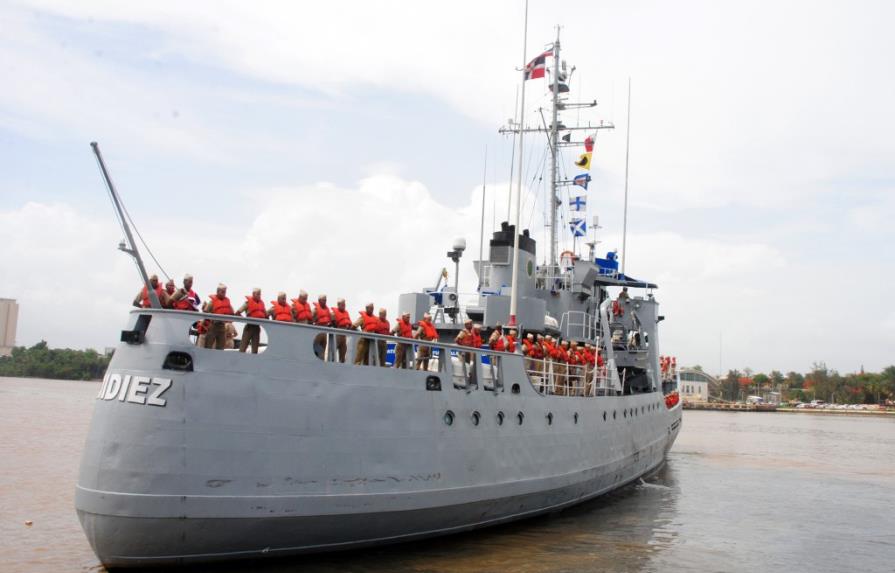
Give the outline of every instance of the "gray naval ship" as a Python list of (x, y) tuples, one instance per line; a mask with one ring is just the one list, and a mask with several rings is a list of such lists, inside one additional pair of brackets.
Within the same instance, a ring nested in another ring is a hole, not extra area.
[[(625, 276), (612, 255), (560, 253), (555, 206), (552, 216), (549, 256), (539, 265), (535, 239), (507, 221), (494, 233), (474, 267), (481, 286), (466, 304), (455, 286), (402, 294), (397, 305), (415, 322), (432, 313), (439, 339), (423, 341), (311, 325), (232, 316), (234, 325), (257, 324), (262, 328), (264, 345), (258, 354), (208, 349), (196, 345), (195, 324), (203, 319), (220, 320), (220, 315), (163, 309), (150, 288), (151, 307), (132, 310), (97, 397), (76, 488), (76, 509), (89, 543), (107, 568), (164, 565), (337, 550), (417, 539), (479, 528), (561, 510), (627, 485), (660, 468), (681, 427), (681, 411), (673, 375), (659, 355), (658, 323), (662, 320), (652, 284)], [(489, 329), (513, 320), (520, 332), (554, 336), (599, 348), (605, 364), (572, 365), (516, 353), (456, 345), (453, 341), (467, 317)], [(561, 125), (557, 115), (568, 106), (563, 63), (552, 75), (553, 123), (544, 128), (553, 148), (551, 189), (556, 199), (563, 184), (557, 173), (557, 149), (575, 129)], [(120, 248), (135, 257), (145, 284), (149, 282), (118, 197), (95, 143), (93, 147), (128, 239)], [(411, 356), (430, 355), (417, 369), (388, 368), (396, 342), (404, 341)], [(371, 341), (367, 364), (353, 365), (351, 357), (361, 337)], [(458, 266), (465, 244), (457, 242), (449, 254)], [(340, 362), (336, 349), (346, 341), (350, 359)], [(378, 342), (388, 345), (386, 364), (379, 364)], [(514, 125), (519, 139), (527, 131), (520, 120)], [(558, 38), (549, 56), (559, 63)], [(632, 296), (615, 296), (625, 286)]]

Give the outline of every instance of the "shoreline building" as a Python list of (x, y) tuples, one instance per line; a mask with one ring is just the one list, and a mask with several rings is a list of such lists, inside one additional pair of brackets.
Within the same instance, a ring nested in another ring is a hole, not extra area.
[(15, 343), (18, 313), (18, 305), (15, 299), (0, 298), (0, 356), (10, 356)]
[(689, 402), (708, 402), (710, 393), (710, 384), (717, 388), (718, 380), (703, 371), (690, 368), (681, 368), (679, 372), (679, 386), (682, 399)]

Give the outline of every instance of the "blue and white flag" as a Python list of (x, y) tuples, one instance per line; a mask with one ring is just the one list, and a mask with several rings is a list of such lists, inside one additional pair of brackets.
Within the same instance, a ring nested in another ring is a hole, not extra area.
[(574, 184), (583, 188), (587, 191), (588, 184), (592, 179), (588, 173), (584, 173), (576, 176), (572, 179)]
[(571, 197), (569, 204), (571, 209), (575, 211), (580, 211), (585, 210), (586, 206), (586, 196), (582, 195), (581, 196)]
[(572, 232), (573, 236), (578, 237), (582, 237), (586, 235), (586, 223), (584, 219), (571, 219), (569, 224)]

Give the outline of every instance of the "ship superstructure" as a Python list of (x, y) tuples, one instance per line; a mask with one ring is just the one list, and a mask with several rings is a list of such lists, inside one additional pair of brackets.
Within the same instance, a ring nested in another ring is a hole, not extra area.
[[(401, 294), (398, 307), (415, 321), (432, 312), (441, 338), (431, 341), (403, 339), (366, 332), (234, 316), (226, 318), (237, 325), (259, 325), (267, 343), (258, 355), (196, 346), (196, 322), (221, 319), (219, 315), (154, 308), (132, 310), (97, 398), (76, 488), (76, 507), (87, 537), (103, 564), (110, 567), (162, 565), (343, 549), (452, 533), (556, 511), (619, 488), (659, 468), (681, 427), (681, 409), (659, 359), (657, 326), (661, 319), (651, 284), (624, 276), (613, 259), (558, 252), (555, 207), (549, 258), (538, 264), (535, 238), (506, 221), (492, 234), (484, 260), (474, 262), (481, 284), (471, 303), (462, 305), (455, 286)], [(547, 334), (602, 349), (605, 365), (574, 368), (545, 359), (453, 344), (454, 336), (467, 317), (489, 328), (512, 321), (524, 333)], [(553, 47), (554, 110), (548, 136), (554, 151), (553, 198), (562, 183), (555, 170), (555, 153), (565, 134), (559, 123), (563, 80), (558, 41)], [(382, 342), (390, 351), (402, 343), (419, 369), (384, 367), (376, 350)], [(339, 361), (337, 349), (345, 343), (351, 356), (363, 338), (369, 354), (363, 364)], [(625, 287), (638, 292), (620, 300), (615, 291)], [(129, 232), (125, 251), (139, 256)], [(514, 260), (517, 265), (516, 297), (512, 290)], [(118, 195), (107, 178), (118, 211)]]

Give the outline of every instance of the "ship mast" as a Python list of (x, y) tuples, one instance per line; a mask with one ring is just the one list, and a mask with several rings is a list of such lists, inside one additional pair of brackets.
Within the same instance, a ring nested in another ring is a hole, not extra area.
[(560, 202), (557, 196), (557, 175), (558, 155), (557, 151), (558, 131), (559, 91), (560, 49), (560, 26), (556, 27), (557, 36), (553, 48), (554, 65), (552, 99), (552, 122), (550, 128), (549, 139), (551, 155), (551, 169), (550, 190), (551, 214), (550, 257), (549, 261), (551, 274), (557, 265), (558, 235), (557, 230), (557, 215)]
[[(524, 133), (539, 132), (547, 134), (551, 153), (550, 212), (550, 258), (546, 269), (548, 275), (558, 274), (558, 252), (559, 236), (558, 211), (562, 204), (558, 196), (558, 187), (574, 184), (574, 180), (560, 180), (558, 170), (558, 148), (565, 146), (580, 146), (581, 142), (571, 142), (571, 132), (580, 131), (596, 132), (601, 129), (614, 129), (614, 124), (602, 120), (595, 124), (567, 127), (561, 124), (558, 113), (563, 110), (592, 108), (597, 105), (596, 100), (579, 103), (570, 103), (562, 100), (560, 94), (568, 91), (567, 83), (575, 68), (573, 67), (568, 77), (564, 74), (565, 65), (560, 59), (560, 27), (557, 27), (556, 40), (552, 47), (553, 64), (551, 125), (540, 127), (525, 127), (524, 119), (526, 68), (528, 63), (526, 53), (528, 8), (526, 1), (525, 18), (525, 28), (523, 46), (523, 72), (518, 122), (510, 120), (510, 125), (499, 129), (499, 133), (511, 133), (518, 136), (516, 195), (516, 221), (514, 233), (511, 292), (509, 326), (516, 326), (518, 288), (519, 240), (521, 216), (523, 137)], [(570, 132), (560, 139), (559, 131)]]
[(525, 87), (527, 58), (526, 54), (528, 14), (528, 0), (525, 3), (524, 27), (522, 57), (522, 67), (521, 104), (519, 110), (519, 151), (516, 204), (516, 224), (514, 230), (514, 242), (510, 307), (508, 326), (516, 326), (516, 319), (518, 303), (519, 238), (521, 218), (522, 174), (523, 156), (523, 134), (525, 103)]

